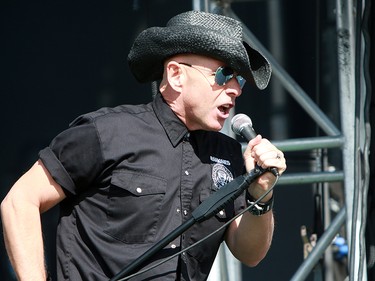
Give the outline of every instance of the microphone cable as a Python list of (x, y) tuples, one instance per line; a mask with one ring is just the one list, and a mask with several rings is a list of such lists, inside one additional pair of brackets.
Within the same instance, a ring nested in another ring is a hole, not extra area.
[(280, 177), (278, 173), (272, 173), (275, 175), (276, 179), (272, 186), (261, 196), (254, 202), (248, 206), (242, 211), (236, 215), (227, 222), (217, 229), (210, 234), (200, 240), (189, 246), (167, 258), (163, 259), (157, 263), (151, 266), (128, 276), (126, 276), (118, 280), (119, 281), (124, 281), (142, 274), (157, 267), (166, 262), (178, 256), (205, 241), (220, 231), (224, 228), (225, 228), (237, 218), (253, 208), (274, 189)]

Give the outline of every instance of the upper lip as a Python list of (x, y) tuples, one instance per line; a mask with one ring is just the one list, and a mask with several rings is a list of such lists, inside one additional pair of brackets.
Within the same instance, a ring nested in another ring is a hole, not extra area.
[(223, 104), (219, 107), (223, 107), (227, 109), (230, 109), (234, 107), (234, 104), (230, 103), (225, 103), (227, 104)]

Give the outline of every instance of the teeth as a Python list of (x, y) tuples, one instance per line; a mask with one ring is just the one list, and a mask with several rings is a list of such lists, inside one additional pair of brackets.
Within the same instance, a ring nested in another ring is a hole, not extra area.
[(223, 112), (224, 113), (225, 113), (229, 110), (230, 106), (228, 105), (223, 105), (219, 107), (219, 110)]

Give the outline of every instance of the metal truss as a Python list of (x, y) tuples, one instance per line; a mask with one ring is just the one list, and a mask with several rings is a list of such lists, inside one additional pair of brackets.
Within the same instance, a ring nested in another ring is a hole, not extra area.
[[(342, 157), (342, 170), (299, 173), (294, 174), (286, 173), (280, 178), (279, 185), (339, 182), (344, 186), (345, 203), (341, 210), (326, 228), (324, 233), (318, 240), (316, 245), (291, 279), (294, 281), (305, 280), (328, 248), (339, 231), (344, 226), (349, 247), (348, 262), (349, 280), (367, 280), (364, 229), (366, 218), (366, 207), (369, 176), (368, 156), (369, 152), (369, 135), (370, 127), (366, 118), (367, 82), (364, 74), (366, 66), (366, 40), (359, 26), (366, 6), (365, 1), (359, 0), (355, 3), (351, 0), (336, 0), (336, 16), (337, 56), (340, 99), (341, 131), (336, 127), (326, 115), (282, 67), (269, 51), (264, 47), (246, 26), (244, 26), (244, 40), (262, 52), (268, 59), (272, 66), (274, 75), (285, 89), (316, 123), (327, 136), (277, 141), (272, 142), (283, 151), (297, 151), (319, 149), (337, 149), (341, 151)], [(203, 0), (193, 0), (193, 9), (209, 12), (219, 11), (226, 15), (241, 21), (231, 8), (232, 1), (228, 0), (215, 1)], [(227, 133), (231, 135), (228, 128)]]

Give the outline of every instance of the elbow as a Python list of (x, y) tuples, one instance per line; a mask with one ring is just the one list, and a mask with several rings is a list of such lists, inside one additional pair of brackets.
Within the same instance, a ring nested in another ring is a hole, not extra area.
[(241, 258), (238, 259), (245, 265), (249, 267), (255, 267), (265, 258), (266, 254), (267, 253), (261, 254), (257, 253), (259, 254), (253, 255), (255, 254), (250, 254)]
[(1, 217), (3, 230), (5, 231), (5, 227), (8, 225), (10, 220), (11, 220), (10, 216), (11, 216), (10, 214), (12, 206), (11, 200), (7, 197), (5, 197), (1, 203), (0, 210)]
[(265, 247), (261, 248), (254, 248), (243, 251), (232, 251), (232, 253), (240, 262), (249, 267), (256, 267), (266, 256), (270, 248), (271, 247)]
[(11, 189), (8, 194), (6, 196), (1, 203), (1, 208), (0, 206), (1, 212), (1, 216), (4, 221), (8, 218), (12, 218), (26, 207), (27, 205), (22, 195), (18, 192), (13, 192)]
[(2, 201), (0, 207), (1, 217), (3, 222), (5, 221), (12, 209), (14, 209), (14, 203), (12, 199), (11, 197), (10, 199), (9, 193)]
[(8, 197), (5, 197), (2, 201), (0, 207), (1, 216), (3, 217), (5, 214), (8, 208), (9, 202)]
[(253, 262), (249, 263), (244, 263), (247, 267), (251, 267), (252, 268), (256, 267), (259, 263), (260, 262)]
[(245, 265), (249, 267), (255, 267), (264, 259), (265, 255), (261, 256), (251, 257), (243, 258), (241, 262)]

